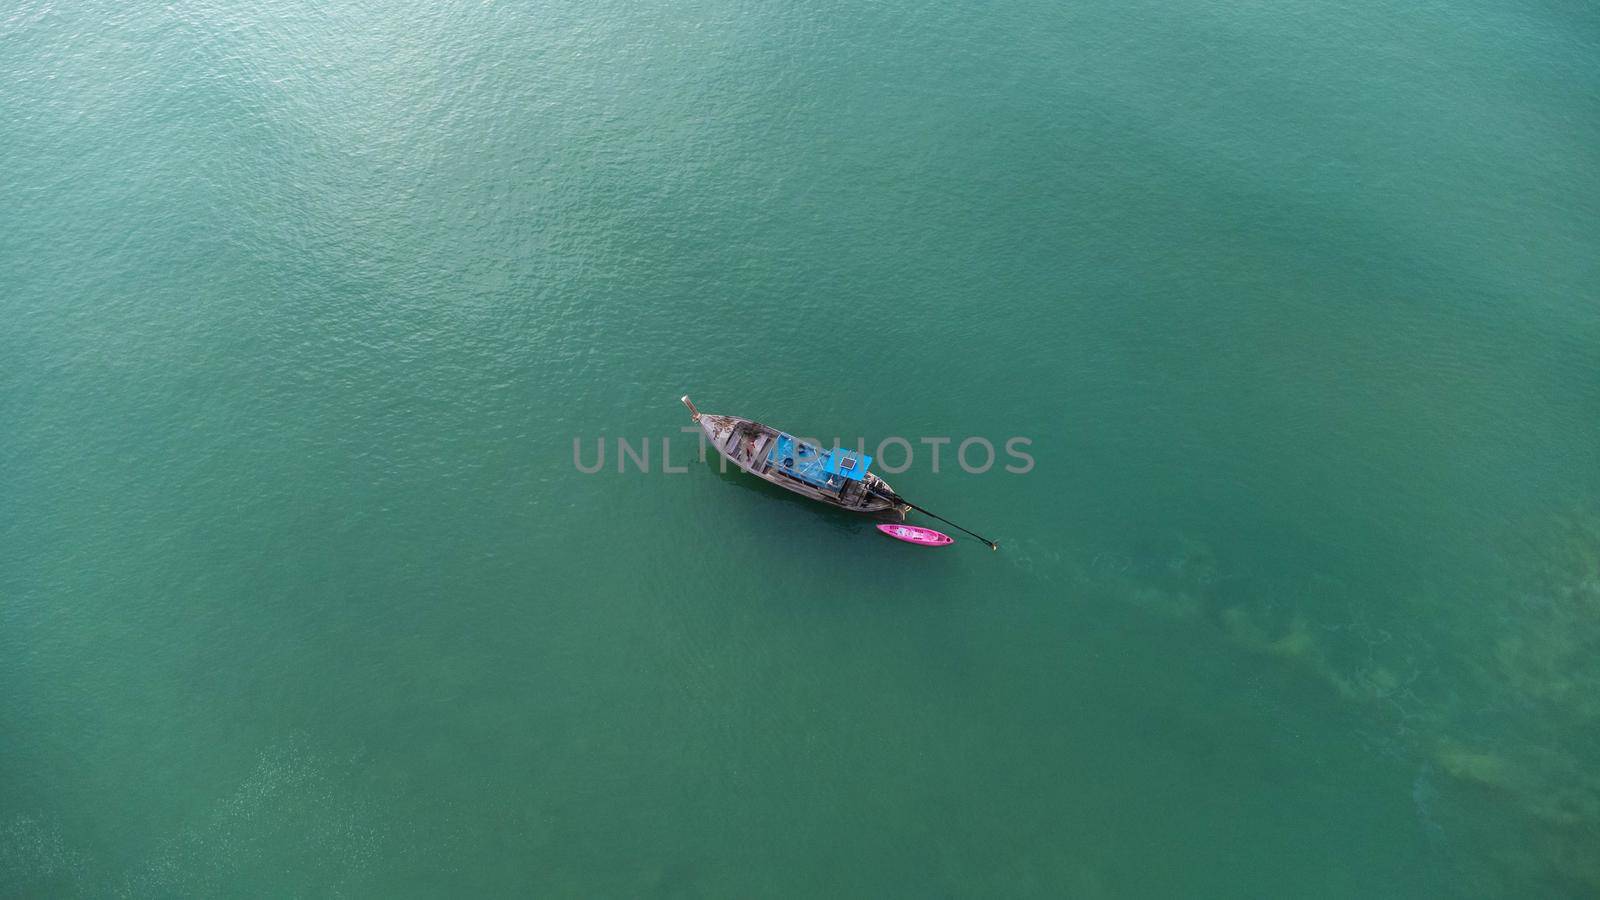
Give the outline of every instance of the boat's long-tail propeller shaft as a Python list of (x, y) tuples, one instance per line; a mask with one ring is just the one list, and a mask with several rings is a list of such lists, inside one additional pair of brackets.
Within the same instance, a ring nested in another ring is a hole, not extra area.
[(892, 491), (873, 489), (873, 493), (892, 502), (905, 505), (949, 525), (974, 537), (986, 544), (993, 550), (999, 549), (997, 543), (928, 510), (910, 502)]

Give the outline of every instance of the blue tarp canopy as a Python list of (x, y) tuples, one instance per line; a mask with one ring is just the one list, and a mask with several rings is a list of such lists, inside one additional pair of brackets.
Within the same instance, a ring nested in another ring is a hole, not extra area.
[(780, 433), (767, 456), (769, 464), (813, 485), (837, 488), (843, 485), (846, 479), (858, 481), (865, 476), (872, 457), (838, 448), (826, 452), (813, 445), (795, 439), (792, 435)]
[(872, 460), (871, 456), (853, 452), (840, 448), (836, 448), (829, 452), (824, 468), (825, 472), (856, 481), (862, 480)]

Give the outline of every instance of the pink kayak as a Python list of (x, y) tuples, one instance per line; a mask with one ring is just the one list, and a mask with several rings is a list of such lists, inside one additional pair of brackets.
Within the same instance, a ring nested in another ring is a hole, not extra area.
[(889, 536), (910, 543), (926, 546), (943, 546), (953, 543), (953, 539), (947, 535), (931, 529), (901, 524), (878, 524), (877, 529)]

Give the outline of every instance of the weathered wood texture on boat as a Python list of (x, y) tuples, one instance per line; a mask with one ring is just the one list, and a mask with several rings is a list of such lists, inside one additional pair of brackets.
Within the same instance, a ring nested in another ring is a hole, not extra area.
[(860, 482), (846, 482), (843, 490), (837, 493), (819, 488), (797, 478), (768, 462), (768, 452), (780, 435), (779, 431), (756, 421), (742, 417), (699, 413), (686, 395), (682, 400), (704, 432), (708, 444), (726, 459), (754, 476), (819, 502), (854, 512), (903, 516), (909, 508), (877, 495), (872, 490), (893, 491), (887, 483), (869, 471)]

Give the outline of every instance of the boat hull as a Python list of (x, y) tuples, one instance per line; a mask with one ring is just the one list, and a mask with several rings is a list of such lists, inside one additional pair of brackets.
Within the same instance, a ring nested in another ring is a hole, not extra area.
[[(778, 438), (778, 431), (760, 423), (743, 417), (697, 413), (697, 420), (709, 445), (721, 456), (747, 473), (784, 489), (824, 504), (856, 513), (903, 518), (909, 507), (880, 497), (862, 488), (847, 491), (845, 496), (821, 489), (785, 473), (781, 469), (767, 465), (765, 455), (766, 442)], [(863, 485), (879, 490), (893, 492), (886, 481), (869, 472), (862, 481)]]

